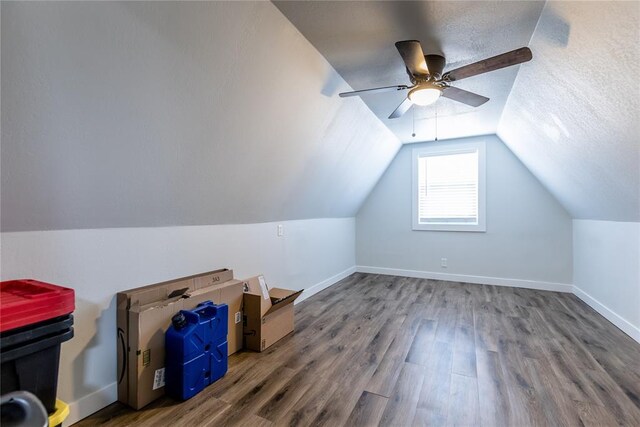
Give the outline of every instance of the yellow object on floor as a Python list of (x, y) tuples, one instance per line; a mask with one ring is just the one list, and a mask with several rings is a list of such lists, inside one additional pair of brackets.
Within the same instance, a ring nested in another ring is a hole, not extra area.
[(64, 402), (56, 398), (55, 412), (49, 416), (49, 426), (53, 427), (61, 425), (64, 420), (66, 419), (69, 414), (69, 406)]

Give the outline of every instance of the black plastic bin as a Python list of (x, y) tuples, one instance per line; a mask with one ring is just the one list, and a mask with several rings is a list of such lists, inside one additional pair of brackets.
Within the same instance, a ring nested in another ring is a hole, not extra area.
[(73, 337), (73, 316), (69, 314), (57, 318), (4, 332), (0, 334), (0, 354), (1, 372), (0, 385), (2, 394), (20, 390), (28, 391), (36, 395), (42, 402), (46, 410), (50, 413), (55, 412), (58, 375), (58, 370), (61, 344)]

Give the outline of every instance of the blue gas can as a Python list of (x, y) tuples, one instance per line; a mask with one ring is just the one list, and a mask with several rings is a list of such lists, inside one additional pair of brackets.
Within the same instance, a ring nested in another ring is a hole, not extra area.
[(210, 300), (200, 304), (193, 310), (181, 310), (172, 320), (172, 325), (166, 333), (165, 342), (165, 371), (166, 381), (165, 390), (167, 395), (180, 400), (186, 400), (197, 394), (207, 386), (225, 375), (228, 365), (227, 341), (228, 325), (228, 308), (227, 304), (215, 305)]

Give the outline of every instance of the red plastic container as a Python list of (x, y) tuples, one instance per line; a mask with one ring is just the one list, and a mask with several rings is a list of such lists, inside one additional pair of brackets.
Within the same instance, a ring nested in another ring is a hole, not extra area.
[(73, 289), (34, 280), (25, 279), (0, 282), (0, 332), (6, 331), (44, 321), (72, 313), (75, 308), (75, 298)]

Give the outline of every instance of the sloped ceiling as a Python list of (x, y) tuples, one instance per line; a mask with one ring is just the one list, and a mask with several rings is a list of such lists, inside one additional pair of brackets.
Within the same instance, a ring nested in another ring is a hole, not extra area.
[(320, 54), (270, 2), (3, 2), (1, 27), (2, 151), (1, 167), (2, 231), (266, 222), (289, 219), (353, 216), (397, 151), (400, 141), (358, 100), (346, 103), (334, 94), (351, 89)]
[(393, 122), (385, 118), (402, 100), (402, 94), (367, 95), (363, 101), (336, 97), (340, 91), (406, 82), (403, 64), (393, 45), (396, 40), (418, 38), (427, 52), (444, 52), (451, 68), (528, 44), (535, 53), (532, 62), (458, 82), (460, 87), (489, 96), (491, 101), (476, 110), (442, 98), (438, 103), (438, 138), (443, 139), (496, 132), (575, 218), (640, 221), (639, 10), (639, 2), (480, 2), (283, 2), (269, 3), (38, 3), (2, 2), (1, 223), (3, 231), (49, 229), (234, 223), (353, 215), (400, 145), (390, 130), (404, 143), (435, 139), (434, 108), (415, 109), (416, 138), (411, 137), (414, 114)]
[[(276, 5), (284, 14), (323, 55), (354, 89), (359, 89), (409, 83), (402, 60), (393, 44), (398, 40), (416, 39), (421, 40), (424, 52), (444, 54), (448, 63), (447, 70), (528, 45), (544, 4), (540, 1), (430, 1), (426, 2), (380, 1), (275, 1)], [(456, 82), (455, 86), (478, 93), (492, 99), (478, 109), (443, 98), (431, 107), (414, 107), (400, 119), (387, 119), (407, 94), (402, 92), (364, 95), (362, 98), (370, 109), (391, 129), (402, 142), (415, 142), (435, 139), (436, 106), (438, 115), (438, 137), (442, 139), (495, 133), (504, 106), (519, 68), (526, 69), (529, 63)], [(345, 104), (357, 102), (354, 97), (342, 100)], [(416, 137), (412, 137), (415, 119)]]
[(530, 44), (535, 57), (528, 67), (521, 68), (498, 127), (498, 135), (523, 162), (546, 186), (575, 218), (621, 221), (640, 221), (640, 2), (548, 2)]
[(431, 140), (436, 138), (435, 107), (438, 112), (437, 136), (441, 139), (496, 133), (575, 218), (640, 222), (640, 41), (639, 2), (455, 2), (439, 1), (417, 2), (335, 2), (275, 1), (276, 5), (317, 48), (354, 89), (408, 83), (403, 64), (394, 46), (395, 40), (420, 39), (426, 53), (445, 53), (449, 69), (526, 45), (533, 50), (533, 60), (524, 64), (456, 82), (456, 86), (491, 97), (488, 103), (476, 109), (442, 98), (432, 107), (413, 108), (401, 119), (386, 119), (405, 96), (401, 93), (372, 94), (363, 96), (365, 103), (404, 143)]

